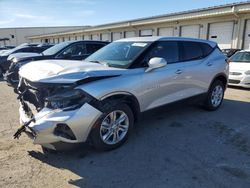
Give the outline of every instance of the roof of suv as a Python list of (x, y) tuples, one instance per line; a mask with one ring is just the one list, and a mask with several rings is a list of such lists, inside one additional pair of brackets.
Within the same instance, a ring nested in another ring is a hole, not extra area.
[(188, 41), (199, 42), (203, 42), (208, 44), (212, 46), (213, 47), (217, 45), (217, 43), (212, 41), (200, 39), (194, 38), (177, 37), (171, 37), (157, 36), (154, 36), (150, 37), (140, 37), (126, 38), (115, 41), (116, 42), (134, 42), (132, 41), (141, 42), (147, 42), (164, 41)]

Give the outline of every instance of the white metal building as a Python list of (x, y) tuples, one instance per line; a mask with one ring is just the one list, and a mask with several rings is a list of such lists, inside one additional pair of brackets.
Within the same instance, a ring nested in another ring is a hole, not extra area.
[[(55, 32), (63, 32), (75, 30), (78, 30), (86, 28), (86, 26), (66, 26), (62, 27), (33, 27), (15, 28), (0, 28), (0, 39), (8, 39), (10, 40), (6, 40), (5, 43), (7, 45), (14, 45), (14, 46), (18, 45), (22, 43), (29, 42), (29, 41), (27, 38), (28, 36), (33, 35), (42, 35)], [(0, 44), (0, 46), (3, 46), (5, 42), (1, 41)]]
[(250, 1), (225, 5), (175, 13), (157, 16), (114, 23), (90, 27), (84, 29), (67, 32), (60, 32), (48, 34), (44, 34), (29, 36), (28, 39), (32, 42), (48, 41), (59, 42), (69, 40), (96, 40), (113, 41), (121, 38), (125, 38), (137, 36), (151, 36), (156, 35), (165, 36), (169, 36), (192, 37), (211, 40), (215, 41), (219, 44), (220, 48), (239, 48), (250, 49)]

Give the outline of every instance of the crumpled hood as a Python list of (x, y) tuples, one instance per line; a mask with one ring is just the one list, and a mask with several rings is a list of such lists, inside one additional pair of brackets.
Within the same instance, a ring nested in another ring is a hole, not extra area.
[(243, 63), (237, 62), (233, 63), (235, 62), (230, 62), (229, 66), (230, 72), (235, 71), (245, 71), (250, 70), (250, 63)]
[(16, 58), (17, 62), (18, 61), (26, 59), (29, 59), (34, 57), (38, 57), (39, 55), (39, 57), (43, 55), (42, 54), (36, 53), (13, 53), (15, 54), (11, 54), (8, 58), (8, 60), (10, 60), (14, 58)]
[(32, 82), (51, 83), (71, 83), (88, 78), (98, 77), (117, 76), (122, 74), (126, 72), (126, 69), (122, 69), (110, 67), (96, 63), (92, 63), (84, 61), (66, 60), (43, 60), (41, 61), (37, 61), (29, 63), (21, 67), (19, 74), (22, 77)]

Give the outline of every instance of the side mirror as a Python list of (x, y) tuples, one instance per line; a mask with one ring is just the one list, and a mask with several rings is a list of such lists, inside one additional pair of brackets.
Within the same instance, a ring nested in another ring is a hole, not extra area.
[(65, 51), (64, 53), (63, 51), (63, 57), (65, 58), (69, 58), (73, 55), (69, 52)]
[(149, 72), (155, 69), (163, 67), (167, 65), (167, 62), (164, 58), (154, 57), (155, 58), (151, 58), (148, 63), (148, 67), (149, 66), (145, 71), (145, 72)]

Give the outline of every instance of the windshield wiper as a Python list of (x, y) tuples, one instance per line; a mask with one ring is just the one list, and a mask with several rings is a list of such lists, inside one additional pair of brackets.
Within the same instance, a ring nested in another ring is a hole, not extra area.
[(95, 60), (91, 60), (93, 61), (88, 61), (92, 63), (97, 63), (102, 65), (109, 66), (108, 63), (104, 62), (102, 62)]

